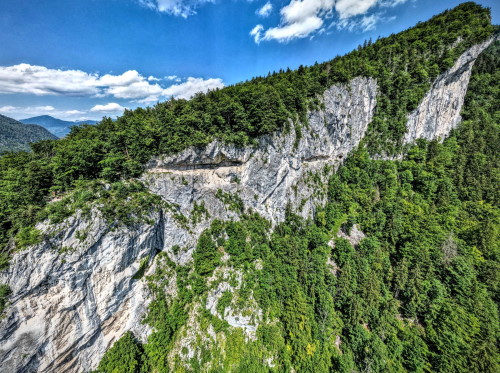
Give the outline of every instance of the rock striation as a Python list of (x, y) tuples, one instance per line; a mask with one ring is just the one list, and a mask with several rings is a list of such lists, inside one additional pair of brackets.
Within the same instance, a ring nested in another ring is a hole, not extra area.
[[(96, 367), (110, 343), (121, 336), (125, 330), (131, 330), (138, 336), (149, 334), (149, 327), (140, 323), (141, 316), (146, 310), (147, 304), (146, 287), (144, 282), (132, 279), (139, 269), (139, 260), (153, 256), (156, 250), (162, 248), (163, 219), (160, 213), (154, 213), (149, 217), (156, 222), (152, 225), (145, 224), (132, 229), (110, 231), (108, 222), (95, 211), (90, 219), (77, 214), (59, 225), (41, 224), (37, 227), (51, 238), (40, 244), (18, 253), (12, 261), (9, 270), (0, 276), (0, 281), (8, 283), (12, 291), (11, 304), (5, 317), (0, 322), (0, 372), (76, 372), (89, 371)], [(82, 240), (82, 231), (87, 236)]]
[[(377, 98), (377, 84), (374, 79), (358, 77), (346, 85), (334, 85), (322, 94), (320, 109), (309, 112), (307, 124), (299, 126), (291, 121), (289, 130), (260, 137), (255, 145), (241, 148), (215, 141), (203, 148), (191, 148), (172, 156), (159, 157), (151, 160), (142, 179), (151, 192), (162, 197), (167, 207), (150, 212), (149, 221), (129, 228), (110, 229), (110, 224), (94, 209), (90, 218), (78, 213), (57, 225), (42, 223), (37, 226), (49, 239), (15, 255), (8, 270), (0, 273), (0, 283), (7, 283), (12, 291), (9, 306), (0, 322), (0, 372), (83, 372), (95, 369), (105, 351), (129, 329), (144, 341), (151, 331), (141, 320), (148, 306), (149, 292), (145, 281), (137, 276), (142, 261), (151, 263), (145, 275), (154, 272), (153, 256), (159, 251), (165, 252), (172, 261), (178, 264), (190, 264), (198, 236), (215, 219), (237, 219), (243, 207), (257, 212), (275, 224), (283, 220), (287, 206), (308, 217), (326, 197), (324, 186), (326, 179), (361, 142), (373, 117)], [(487, 42), (471, 48), (460, 57), (452, 68), (437, 79), (419, 106), (408, 118), (408, 130), (404, 140), (408, 144), (419, 138), (433, 139), (445, 136), (458, 124), (474, 59), (488, 46)], [(252, 339), (256, 321), (250, 322), (228, 307), (223, 315), (233, 327), (242, 328)], [(209, 298), (206, 308), (213, 314), (215, 301), (230, 286), (224, 283)], [(172, 284), (172, 297), (176, 290)]]

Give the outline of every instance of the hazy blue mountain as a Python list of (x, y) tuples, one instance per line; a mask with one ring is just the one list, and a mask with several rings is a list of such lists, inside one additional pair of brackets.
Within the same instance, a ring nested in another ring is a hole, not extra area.
[(69, 133), (72, 126), (83, 124), (89, 124), (93, 125), (98, 122), (93, 120), (73, 121), (67, 121), (63, 120), (47, 115), (43, 115), (39, 116), (23, 119), (19, 121), (25, 124), (35, 124), (39, 125), (43, 127), (52, 133), (59, 137), (64, 137)]
[(29, 150), (29, 144), (37, 141), (49, 139), (57, 139), (57, 137), (41, 126), (34, 124), (24, 124), (12, 118), (4, 116), (0, 114), (0, 153), (7, 151), (12, 151)]

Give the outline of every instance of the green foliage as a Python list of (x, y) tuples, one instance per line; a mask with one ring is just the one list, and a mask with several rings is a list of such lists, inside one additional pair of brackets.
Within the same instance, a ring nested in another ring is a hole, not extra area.
[[(85, 124), (73, 127), (70, 134), (61, 140), (51, 140), (32, 145), (32, 153), (7, 154), (0, 159), (0, 245), (4, 247), (20, 228), (35, 224), (40, 209), (47, 204), (49, 191), (55, 194), (75, 189), (81, 182), (103, 179), (110, 183), (139, 176), (143, 170), (143, 165), (155, 155), (175, 153), (189, 146), (203, 146), (215, 138), (238, 145), (253, 144), (258, 136), (276, 131), (290, 131), (290, 118), (296, 132), (307, 123), (307, 110), (318, 108), (318, 97), (333, 84), (344, 83), (357, 76), (367, 76), (376, 78), (380, 89), (375, 116), (369, 129), (367, 142), (372, 153), (393, 153), (400, 148), (400, 140), (405, 131), (406, 113), (415, 107), (437, 75), (452, 65), (454, 60), (469, 47), (491, 36), (493, 30), (488, 9), (469, 2), (460, 5), (406, 31), (372, 42), (367, 42), (351, 53), (314, 66), (277, 72), (242, 83), (195, 96), (191, 100), (173, 99), (150, 108), (125, 111), (123, 116), (114, 121), (107, 117), (95, 126)], [(228, 202), (228, 208), (240, 212), (243, 208), (238, 198), (219, 195)], [(178, 215), (178, 221), (183, 226), (188, 226), (189, 218)], [(113, 212), (127, 218), (116, 205)], [(474, 163), (481, 164), (478, 158)]]
[(218, 189), (216, 194), (216, 198), (217, 198), (223, 202), (229, 210), (236, 212), (242, 213), (244, 210), (244, 204), (241, 198), (237, 194), (228, 192), (224, 192), (223, 190), (219, 189)]
[[(0, 159), (0, 242), (4, 247), (1, 258), (6, 258), (8, 243), (12, 238), (19, 247), (38, 243), (42, 236), (32, 227), (42, 218), (57, 224), (78, 210), (89, 215), (91, 206), (97, 207), (113, 227), (141, 223), (154, 207), (170, 209), (179, 225), (197, 224), (207, 217), (205, 206), (196, 204), (189, 218), (175, 212), (177, 208), (150, 194), (141, 182), (123, 180), (139, 176), (143, 166), (153, 155), (174, 153), (190, 146), (201, 146), (216, 138), (239, 145), (252, 144), (258, 136), (275, 131), (290, 131), (290, 118), (296, 130), (307, 123), (307, 110), (319, 107), (318, 97), (328, 86), (360, 76), (376, 77), (380, 89), (376, 113), (365, 140), (324, 187), (329, 199), (312, 220), (305, 220), (288, 211), (285, 221), (272, 228), (270, 222), (246, 210), (239, 195), (219, 191), (215, 194), (230, 210), (238, 213), (239, 221), (215, 221), (201, 235), (193, 252), (193, 268), (174, 264), (165, 252), (157, 255), (154, 275), (146, 277), (152, 298), (144, 321), (154, 329), (144, 346), (127, 333), (106, 354), (99, 366), (99, 372), (169, 372), (173, 365), (181, 370), (252, 372), (276, 371), (281, 372), (405, 372), (498, 372), (500, 274), (499, 148), (499, 95), (498, 42), (480, 58), (474, 70), (460, 127), (444, 143), (420, 141), (409, 149), (402, 161), (373, 160), (369, 154), (390, 154), (400, 150), (407, 112), (414, 109), (437, 75), (449, 68), (463, 51), (493, 34), (488, 10), (473, 3), (465, 3), (405, 32), (364, 45), (354, 52), (325, 63), (277, 73), (184, 100), (170, 100), (151, 108), (128, 111), (115, 121), (105, 119), (95, 126), (78, 126), (63, 140), (42, 142), (33, 146), (33, 153), (7, 154)], [(176, 341), (193, 313), (203, 331), (212, 327), (222, 344), (211, 347), (200, 340), (193, 341), (196, 355), (184, 364), (169, 360), (169, 353), (175, 351)], [(222, 317), (227, 305), (243, 309), (250, 301), (258, 303), (263, 315), (255, 340), (245, 340), (242, 330), (230, 327)], [(218, 317), (205, 308), (212, 278), (225, 252), (230, 258), (223, 264), (241, 273), (241, 279), (226, 280), (239, 286), (237, 292), (222, 294), (217, 305)], [(337, 236), (339, 228), (348, 233), (356, 223), (367, 236), (357, 246)], [(136, 278), (143, 277), (148, 261), (142, 260)], [(0, 287), (0, 304), (5, 302), (9, 288)], [(166, 292), (176, 282), (175, 297)], [(49, 193), (60, 200), (47, 203)], [(322, 180), (311, 174), (311, 181)]]
[(10, 295), (11, 291), (9, 286), (5, 284), (0, 284), (0, 320), (5, 309), (8, 303), (8, 296)]
[(21, 249), (30, 246), (40, 243), (43, 239), (42, 234), (39, 230), (33, 227), (29, 226), (28, 227), (24, 227), (20, 229), (15, 238), (16, 246)]
[(141, 344), (137, 342), (131, 332), (126, 332), (119, 340), (115, 342), (111, 348), (107, 350), (100, 363), (97, 370), (97, 373), (140, 373), (143, 359), (143, 350)]
[[(152, 287), (154, 298), (146, 321), (156, 329), (144, 347), (147, 352), (146, 372), (166, 372), (173, 366), (182, 370), (203, 371), (209, 366), (212, 371), (253, 372), (332, 372), (370, 371), (375, 372), (499, 372), (498, 356), (499, 314), (499, 255), (500, 211), (498, 205), (498, 109), (496, 92), (500, 80), (490, 77), (499, 70), (491, 67), (492, 53), (499, 53), (497, 43), (481, 57), (473, 74), (473, 81), (467, 94), (464, 121), (443, 143), (420, 141), (409, 149), (402, 161), (372, 160), (365, 147), (360, 147), (331, 178), (328, 184), (328, 203), (308, 222), (289, 211), (284, 222), (272, 229), (271, 224), (257, 214), (242, 214), (238, 221), (216, 221), (201, 235), (194, 253), (194, 270), (173, 264), (162, 255)], [(194, 306), (199, 307), (201, 328), (211, 325), (225, 343), (209, 347), (200, 341), (195, 342), (196, 356), (185, 363), (169, 363), (166, 358)], [(229, 254), (229, 260), (225, 263), (244, 274), (237, 292), (223, 292), (216, 307), (219, 317), (210, 313), (204, 306), (211, 285), (206, 281), (220, 264), (222, 252)], [(258, 328), (256, 341), (245, 341), (242, 330), (230, 327), (222, 318), (226, 306), (243, 307), (254, 298), (265, 316)], [(355, 223), (367, 236), (354, 247), (349, 240), (336, 237), (340, 229), (350, 233)], [(176, 274), (179, 296), (167, 301), (164, 288), (174, 270)], [(483, 79), (491, 85), (487, 91), (480, 83)], [(273, 356), (271, 369), (264, 361)]]
[(58, 138), (41, 126), (34, 124), (24, 124), (18, 121), (0, 114), (0, 155), (5, 152), (22, 151), (30, 151), (30, 142), (45, 140), (53, 140)]
[(209, 276), (213, 271), (220, 263), (220, 259), (222, 254), (217, 246), (213, 236), (213, 231), (205, 231), (200, 237), (196, 249), (193, 254), (194, 266), (196, 272), (201, 276)]
[(217, 312), (221, 315), (224, 315), (224, 310), (230, 305), (233, 298), (233, 294), (229, 291), (225, 291), (222, 295), (218, 301), (216, 308), (217, 308)]
[(149, 259), (151, 258), (147, 257), (144, 257), (146, 258), (141, 259), (140, 263), (139, 268), (135, 274), (134, 273), (133, 279), (137, 280), (142, 278), (148, 266)]
[(191, 223), (195, 225), (208, 218), (209, 218), (209, 214), (207, 209), (206, 209), (204, 201), (202, 201), (199, 205), (196, 201), (193, 205), (193, 208), (191, 214)]

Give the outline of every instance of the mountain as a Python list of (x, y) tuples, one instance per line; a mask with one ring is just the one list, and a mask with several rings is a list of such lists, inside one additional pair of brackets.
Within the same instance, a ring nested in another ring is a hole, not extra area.
[(466, 2), (408, 30), (376, 41), (325, 63), (275, 73), (186, 100), (174, 100), (126, 112), (122, 117), (77, 129), (70, 137), (37, 145), (31, 153), (0, 157), (0, 314), (0, 366), (7, 372), (388, 372), (498, 372), (500, 262), (499, 151), (500, 36), (486, 8)]
[(22, 150), (26, 151), (30, 150), (30, 143), (42, 140), (55, 139), (58, 138), (42, 127), (34, 124), (26, 125), (14, 119), (4, 116), (0, 114), (0, 154), (6, 151), (18, 151)]
[(69, 133), (72, 126), (83, 124), (89, 124), (94, 125), (98, 122), (93, 120), (73, 121), (67, 121), (55, 118), (51, 116), (47, 115), (38, 116), (24, 119), (19, 121), (25, 124), (36, 124), (43, 127), (52, 133), (61, 138), (65, 136)]

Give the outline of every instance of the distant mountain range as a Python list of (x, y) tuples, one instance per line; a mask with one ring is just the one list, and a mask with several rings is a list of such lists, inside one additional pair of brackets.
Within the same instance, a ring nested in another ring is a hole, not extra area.
[(38, 116), (20, 120), (23, 124), (36, 124), (43, 127), (49, 131), (53, 134), (59, 137), (64, 137), (69, 133), (72, 126), (83, 124), (90, 124), (92, 125), (98, 122), (93, 120), (73, 121), (67, 121), (55, 118), (51, 116), (47, 115), (41, 115), (43, 116)]
[(57, 137), (41, 126), (34, 124), (24, 124), (12, 118), (4, 116), (0, 114), (0, 154), (6, 151), (13, 151), (30, 150), (29, 143), (50, 139), (57, 139)]

